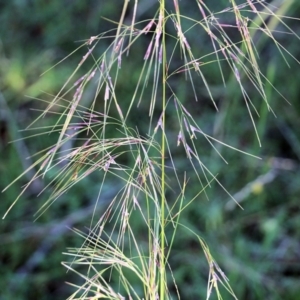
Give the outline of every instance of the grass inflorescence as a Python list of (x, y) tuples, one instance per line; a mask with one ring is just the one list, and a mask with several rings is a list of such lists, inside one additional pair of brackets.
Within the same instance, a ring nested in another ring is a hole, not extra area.
[[(245, 149), (231, 145), (218, 137), (218, 130), (211, 132), (199, 124), (192, 108), (201, 106), (201, 96), (206, 95), (217, 114), (224, 114), (224, 104), (215, 96), (206, 77), (207, 69), (217, 67), (220, 81), (225, 90), (234, 88), (238, 91), (252, 126), (258, 146), (262, 145), (256, 123), (260, 113), (251, 97), (257, 92), (269, 112), (273, 113), (265, 89), (269, 87), (276, 88), (260, 68), (258, 45), (266, 37), (274, 43), (279, 53), (287, 63), (291, 55), (276, 39), (278, 25), (283, 28), (284, 34), (292, 34), (299, 38), (284, 22), (284, 15), (293, 1), (273, 3), (248, 0), (241, 4), (232, 0), (218, 12), (211, 8), (214, 4), (199, 0), (189, 4), (199, 13), (197, 19), (181, 13), (180, 1), (159, 1), (152, 19), (141, 20), (139, 5), (144, 5), (137, 0), (129, 7), (129, 0), (124, 2), (119, 22), (110, 21), (116, 28), (88, 39), (77, 49), (87, 49), (74, 71), (53, 99), (30, 128), (43, 117), (50, 114), (58, 114), (57, 123), (49, 127), (39, 128), (43, 130), (42, 134), (57, 134), (56, 144), (36, 153), (37, 159), (30, 169), (38, 169), (20, 196), (35, 179), (48, 179), (48, 183), (42, 191), (51, 190), (48, 199), (37, 212), (37, 218), (71, 188), (86, 177), (95, 174), (101, 179), (93, 213), (87, 230), (74, 230), (84, 241), (81, 247), (68, 249), (66, 255), (72, 259), (62, 264), (82, 278), (81, 284), (74, 284), (75, 291), (68, 299), (180, 299), (181, 290), (185, 288), (177, 285), (175, 272), (169, 259), (172, 255), (172, 247), (179, 231), (192, 236), (204, 252), (197, 254), (206, 258), (207, 268), (199, 271), (207, 274), (207, 299), (214, 295), (220, 300), (224, 292), (237, 299), (227, 277), (213, 257), (210, 249), (198, 230), (180, 222), (186, 209), (201, 199), (209, 199), (208, 190), (218, 184), (237, 206), (241, 205), (229, 192), (201, 154), (208, 144), (224, 164), (224, 168), (228, 168), (226, 157), (222, 152), (226, 148), (255, 159), (261, 159), (254, 153), (248, 153)], [(116, 191), (108, 203), (101, 203), (102, 191), (107, 182), (115, 182)], [(207, 35), (206, 43), (210, 43), (211, 52), (204, 54), (197, 36), (200, 31)], [(119, 84), (120, 79), (125, 77), (128, 85), (135, 83), (132, 95), (123, 93)], [(140, 72), (135, 79), (131, 78), (135, 73), (130, 69), (132, 60)], [(96, 49), (104, 41), (110, 41), (109, 46), (100, 53)], [(182, 97), (183, 84), (190, 90), (188, 100)], [(185, 191), (195, 186), (199, 187), (193, 197)], [(132, 123), (138, 113), (143, 125)], [(135, 51), (135, 45), (144, 49), (144, 53)], [(185, 79), (176, 84), (178, 76)], [(19, 198), (13, 202), (7, 213), (13, 206)], [(102, 205), (101, 213), (96, 209)]]

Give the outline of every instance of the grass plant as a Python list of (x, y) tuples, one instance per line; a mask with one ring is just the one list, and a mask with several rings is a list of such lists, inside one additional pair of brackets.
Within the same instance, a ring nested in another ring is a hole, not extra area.
[[(298, 62), (276, 38), (281, 34), (290, 34), (299, 39), (297, 35), (285, 22), (285, 15), (294, 1), (247, 1), (242, 3), (231, 0), (217, 13), (212, 2), (198, 0), (190, 3), (191, 9), (199, 11), (197, 19), (181, 13), (182, 2), (160, 0), (152, 6), (157, 6), (151, 18), (142, 19), (140, 13), (143, 2), (124, 0), (119, 21), (109, 20), (116, 28), (84, 40), (77, 51), (86, 51), (69, 78), (29, 129), (42, 130), (31, 136), (35, 139), (44, 134), (57, 136), (56, 143), (34, 154), (35, 163), (6, 188), (8, 188), (28, 171), (36, 170), (35, 174), (6, 212), (6, 216), (33, 181), (43, 179), (47, 184), (41, 192), (50, 191), (48, 199), (37, 212), (36, 218), (40, 217), (51, 205), (80, 181), (93, 174), (99, 179), (99, 189), (88, 229), (73, 229), (83, 240), (82, 247), (71, 248), (65, 253), (69, 259), (62, 264), (81, 278), (80, 283), (73, 284), (75, 291), (68, 299), (179, 299), (185, 287), (177, 285), (176, 274), (172, 264), (173, 247), (179, 232), (192, 237), (202, 249), (197, 255), (205, 257), (207, 264), (206, 268), (198, 270), (207, 281), (206, 299), (223, 299), (225, 294), (237, 299), (226, 275), (214, 258), (199, 229), (191, 227), (180, 220), (190, 206), (197, 208), (196, 202), (211, 200), (208, 191), (218, 185), (235, 205), (242, 208), (207, 161), (202, 158), (203, 151), (214, 151), (216, 155), (210, 158), (223, 161), (223, 167), (227, 169), (226, 148), (254, 161), (261, 158), (242, 147), (228, 144), (221, 134), (225, 116), (230, 113), (237, 101), (244, 101), (245, 114), (250, 121), (256, 145), (262, 146), (259, 130), (265, 120), (267, 111), (275, 115), (269, 102), (268, 94), (271, 88), (280, 93), (272, 84), (272, 80), (260, 68), (260, 48), (266, 37), (276, 46), (278, 53), (288, 65), (290, 60)], [(217, 117), (213, 130), (200, 126), (195, 113), (203, 104), (203, 98), (210, 100)], [(235, 98), (226, 104), (210, 87), (206, 74), (210, 68), (214, 69), (224, 91), (236, 89)], [(113, 182), (117, 189), (108, 204), (102, 202), (102, 193), (107, 182)], [(48, 114), (58, 115), (58, 123), (42, 128), (37, 124)], [(123, 92), (119, 82), (125, 76), (128, 85), (136, 84), (131, 96)], [(203, 42), (210, 43), (211, 52), (204, 54), (200, 47)], [(96, 48), (107, 40), (111, 43), (105, 50), (99, 53)], [(260, 96), (260, 104), (253, 100), (256, 94)], [(190, 91), (183, 95), (182, 89)], [(198, 35), (207, 39), (199, 40)], [(256, 148), (250, 145), (251, 151)], [(261, 113), (264, 120), (259, 119)], [(193, 190), (194, 194), (186, 191)]]

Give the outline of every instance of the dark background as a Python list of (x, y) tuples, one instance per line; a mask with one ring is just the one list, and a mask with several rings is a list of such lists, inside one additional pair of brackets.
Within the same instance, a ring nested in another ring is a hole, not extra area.
[[(226, 90), (222, 84), (216, 64), (209, 65), (204, 71), (213, 94), (221, 108), (220, 112), (216, 113), (204, 88), (197, 86), (200, 101), (195, 105), (190, 92), (186, 87), (184, 78), (175, 76), (171, 84), (181, 88), (186, 107), (193, 111), (195, 120), (204, 128), (228, 143), (263, 158), (261, 161), (246, 158), (232, 151), (224, 150), (228, 166), (219, 160), (211, 148), (205, 146), (199, 150), (204, 160), (216, 174), (231, 194), (242, 200), (243, 210), (231, 205), (228, 195), (215, 184), (208, 192), (211, 201), (196, 202), (184, 213), (182, 222), (198, 231), (208, 244), (214, 256), (229, 278), (232, 287), (240, 299), (298, 299), (300, 292), (300, 223), (299, 212), (300, 178), (300, 109), (299, 98), (300, 66), (286, 55), (290, 68), (286, 64), (271, 41), (263, 39), (258, 42), (259, 64), (274, 86), (289, 100), (290, 105), (272, 88), (265, 86), (270, 103), (277, 117), (267, 112), (258, 94), (252, 99), (262, 117), (256, 120), (262, 144), (260, 149), (238, 88), (229, 82)], [(55, 136), (44, 135), (27, 138), (36, 132), (23, 131), (39, 114), (58, 91), (86, 52), (80, 50), (44, 75), (40, 75), (68, 55), (90, 37), (115, 27), (101, 16), (117, 21), (122, 8), (121, 1), (84, 1), (80, 0), (24, 1), (11, 0), (0, 3), (0, 190), (4, 188), (32, 164), (36, 158), (30, 156), (56, 141)], [(82, 241), (69, 229), (73, 227), (81, 228), (89, 224), (93, 201), (98, 190), (97, 179), (90, 177), (79, 183), (63, 196), (34, 223), (34, 214), (47, 198), (47, 192), (35, 197), (44, 185), (42, 179), (37, 180), (21, 198), (5, 219), (1, 221), (0, 241), (1, 299), (65, 299), (74, 291), (65, 281), (81, 284), (76, 275), (67, 272), (60, 262), (67, 259), (62, 253), (68, 247), (81, 245)], [(178, 237), (171, 263), (183, 299), (198, 299), (206, 294), (207, 268), (201, 247), (188, 236), (183, 234)], [(142, 42), (137, 44), (132, 57), (123, 68), (127, 67), (129, 76), (120, 77), (119, 87), (124, 98), (133, 92), (148, 41), (146, 36)], [(1, 195), (1, 211), (2, 216), (21, 191), (21, 187), (30, 179), (30, 174), (23, 177)], [(296, 59), (300, 59), (300, 42), (298, 38), (289, 34), (277, 34), (276, 38)], [(137, 20), (150, 18), (156, 10), (156, 1), (141, 1)], [(189, 41), (194, 42), (201, 52), (211, 52), (209, 40), (203, 32), (198, 38), (188, 33)], [(147, 121), (142, 116), (148, 111), (142, 104), (140, 113), (128, 121), (147, 132)], [(199, 19), (198, 13), (183, 1), (180, 12)], [(295, 19), (284, 19), (287, 24), (300, 36), (300, 21)], [(287, 14), (296, 18), (300, 11), (300, 6), (297, 2), (289, 7)], [(50, 126), (56, 122), (56, 115), (45, 117), (38, 126)], [(116, 182), (107, 182), (105, 189), (108, 198), (116, 191)], [(224, 8), (227, 1), (212, 1), (217, 3), (214, 12)], [(107, 47), (105, 40), (97, 46), (97, 54)], [(170, 126), (168, 134), (175, 135), (177, 129)], [(230, 71), (225, 68), (225, 74), (230, 82)], [(178, 161), (184, 160), (182, 154), (178, 153)], [(281, 24), (277, 31), (287, 30)], [(131, 19), (130, 10), (126, 18)]]

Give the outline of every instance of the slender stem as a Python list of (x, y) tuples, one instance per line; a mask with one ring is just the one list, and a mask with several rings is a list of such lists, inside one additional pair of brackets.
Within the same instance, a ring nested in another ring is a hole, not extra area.
[(164, 251), (165, 245), (165, 226), (164, 228), (165, 222), (165, 121), (166, 99), (166, 55), (165, 32), (165, 0), (161, 0), (161, 6), (160, 6), (162, 17), (162, 74), (162, 102), (163, 100), (162, 107), (162, 138), (161, 142), (162, 150), (161, 155), (162, 153), (161, 162), (162, 173), (161, 182), (162, 189), (161, 198), (161, 226), (160, 247), (161, 251), (160, 268), (160, 300), (165, 300), (165, 287), (166, 283), (165, 281), (166, 277), (165, 270), (165, 255)]

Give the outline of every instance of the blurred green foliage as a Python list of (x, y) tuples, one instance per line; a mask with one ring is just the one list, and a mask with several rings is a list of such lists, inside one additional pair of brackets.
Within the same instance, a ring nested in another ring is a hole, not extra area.
[[(220, 108), (220, 113), (215, 113), (204, 87), (198, 86), (199, 103), (189, 101), (192, 97), (191, 91), (182, 87), (182, 97), (186, 99), (185, 107), (197, 114), (197, 122), (204, 128), (229, 144), (262, 157), (261, 161), (250, 159), (227, 149), (221, 149), (229, 164), (225, 165), (211, 149), (196, 141), (202, 151), (203, 160), (218, 176), (223, 185), (234, 195), (250, 183), (243, 199), (243, 210), (229, 204), (230, 200), (227, 194), (215, 184), (207, 191), (210, 202), (203, 197), (193, 203), (184, 213), (182, 222), (203, 236), (216, 259), (230, 280), (230, 284), (240, 299), (298, 299), (300, 292), (300, 238), (299, 210), (300, 180), (299, 162), (300, 156), (300, 140), (299, 67), (288, 57), (289, 69), (273, 44), (263, 39), (258, 47), (260, 66), (276, 88), (289, 100), (291, 106), (271, 88), (266, 86), (269, 99), (277, 118), (268, 112), (259, 98), (253, 99), (261, 117), (257, 121), (263, 147), (259, 148), (239, 92), (230, 82), (226, 88), (222, 86), (216, 65), (210, 64), (203, 69)], [(37, 136), (14, 143), (9, 142), (35, 133), (21, 131), (31, 123), (46, 106), (52, 95), (56, 94), (85, 53), (79, 51), (61, 64), (40, 76), (59, 61), (69, 55), (84, 39), (115, 27), (110, 22), (103, 20), (102, 16), (118, 21), (120, 11), (117, 1), (58, 1), (21, 1), (13, 0), (0, 4), (0, 66), (0, 88), (1, 92), (0, 115), (0, 186), (1, 190), (25, 170), (35, 157), (28, 159), (25, 150), (31, 155), (54, 143), (57, 138), (55, 134)], [(81, 283), (73, 274), (66, 273), (60, 262), (67, 259), (61, 254), (68, 247), (78, 246), (83, 242), (66, 227), (87, 226), (92, 212), (85, 210), (97, 196), (99, 178), (94, 175), (85, 179), (64, 195), (34, 223), (33, 215), (47, 198), (47, 191), (37, 198), (34, 186), (22, 196), (19, 202), (1, 223), (0, 249), (1, 279), (0, 285), (1, 299), (64, 299), (73, 291), (64, 281)], [(201, 248), (193, 238), (182, 230), (178, 235), (170, 261), (183, 299), (199, 299), (206, 294), (207, 267)], [(135, 61), (131, 60), (122, 68), (130, 70), (119, 85), (122, 95), (132, 94), (140, 72), (137, 65), (141, 64), (147, 42), (145, 37), (145, 43), (138, 43), (133, 57), (137, 57)], [(21, 186), (30, 180), (26, 176), (0, 196), (2, 216), (21, 190)], [(300, 61), (299, 40), (291, 35), (277, 33), (278, 41)], [(206, 35), (199, 33), (199, 37), (188, 37), (199, 44), (199, 52), (210, 50)], [(175, 111), (169, 111), (169, 134), (175, 141), (170, 146), (175, 148), (178, 130), (172, 121)], [(143, 120), (143, 113), (139, 112), (130, 122), (132, 127), (138, 126), (141, 131), (148, 132)], [(268, 183), (254, 182), (260, 175), (268, 173), (274, 167), (275, 177)], [(39, 121), (38, 127), (46, 127), (56, 122), (56, 115), (49, 115)], [(186, 198), (196, 195), (199, 187), (192, 177)], [(299, 20), (286, 19), (287, 24), (299, 35)], [(181, 11), (195, 18), (200, 16), (184, 4)], [(295, 3), (289, 13), (295, 16), (299, 15), (300, 5)], [(150, 4), (141, 14), (143, 19), (151, 15), (152, 8)], [(180, 87), (185, 79), (179, 76), (171, 83)], [(114, 190), (116, 183), (112, 182), (110, 186), (105, 187), (109, 196)], [(178, 162), (184, 164), (184, 158), (178, 149)], [(147, 114), (147, 108), (141, 104), (141, 111)], [(281, 24), (277, 31), (285, 30)], [(63, 223), (71, 215), (70, 222)], [(106, 46), (101, 43), (99, 51)], [(56, 232), (57, 224), (62, 224)], [(44, 99), (39, 102), (33, 98)], [(41, 255), (40, 259), (33, 255)], [(175, 196), (170, 192), (170, 198)]]

